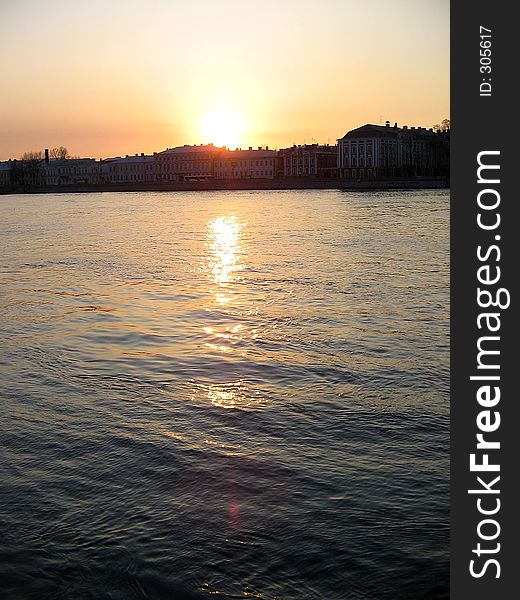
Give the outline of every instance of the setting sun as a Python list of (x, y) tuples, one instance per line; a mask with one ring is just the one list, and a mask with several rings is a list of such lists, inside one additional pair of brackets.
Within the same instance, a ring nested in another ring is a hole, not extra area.
[(203, 139), (205, 143), (212, 143), (217, 146), (225, 146), (231, 149), (234, 149), (239, 146), (241, 137), (244, 129), (243, 119), (239, 113), (233, 110), (225, 108), (210, 111), (203, 117), (201, 125), (201, 131)]

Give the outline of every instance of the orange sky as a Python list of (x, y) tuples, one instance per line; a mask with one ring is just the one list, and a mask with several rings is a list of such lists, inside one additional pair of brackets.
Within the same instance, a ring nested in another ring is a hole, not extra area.
[(429, 127), (449, 116), (449, 0), (263, 0), (192, 0), (184, 2), (173, 0), (18, 0), (14, 2), (0, 0), (0, 51), (2, 58), (0, 106), (0, 160), (18, 157), (25, 151), (65, 145), (73, 155), (99, 157), (157, 151), (176, 145), (214, 142), (245, 146), (266, 144), (277, 147), (313, 141), (332, 143), (350, 129), (367, 122), (396, 122)]

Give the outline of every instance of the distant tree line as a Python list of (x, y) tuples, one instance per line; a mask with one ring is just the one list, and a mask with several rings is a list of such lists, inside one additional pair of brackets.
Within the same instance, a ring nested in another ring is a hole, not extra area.
[[(54, 159), (59, 159), (80, 158), (71, 156), (67, 148), (63, 146), (59, 146), (61, 147), (56, 147), (49, 150), (49, 158)], [(43, 151), (30, 151), (24, 153), (21, 157), (21, 161), (42, 161), (45, 157)]]

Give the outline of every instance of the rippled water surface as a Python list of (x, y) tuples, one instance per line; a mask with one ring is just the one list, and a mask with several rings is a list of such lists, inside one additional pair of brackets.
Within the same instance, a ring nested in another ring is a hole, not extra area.
[(68, 194), (0, 197), (2, 251), (0, 257), (1, 354), (0, 469), (0, 582), (2, 599), (117, 599), (250, 598), (270, 600), (413, 600), (448, 597), (448, 301), (448, 193), (444, 191), (369, 192), (255, 192)]

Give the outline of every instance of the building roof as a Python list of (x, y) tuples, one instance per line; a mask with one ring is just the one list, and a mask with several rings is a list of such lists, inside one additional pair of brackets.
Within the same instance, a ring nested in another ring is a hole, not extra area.
[(382, 136), (395, 137), (403, 129), (396, 127), (385, 126), (370, 124), (366, 124), (348, 132), (340, 139), (351, 138), (381, 137)]
[(92, 158), (83, 158), (55, 159), (51, 158), (47, 164), (44, 159), (43, 161), (46, 167), (51, 167), (72, 166), (80, 164), (80, 165), (85, 164), (91, 164), (96, 162), (96, 159)]
[(245, 150), (241, 149), (237, 149), (232, 151), (228, 150), (222, 158), (237, 159), (252, 159), (269, 158), (273, 158), (277, 156), (277, 151), (273, 150), (261, 149), (251, 149)]
[(337, 153), (337, 146), (328, 144), (324, 145), (317, 144), (292, 145), (294, 146), (286, 148), (280, 150), (280, 152), (285, 153), (297, 151), (313, 151), (329, 153)]
[(194, 146), (186, 145), (167, 149), (156, 154), (157, 155), (173, 154), (184, 153), (196, 153), (201, 152), (222, 151), (227, 148), (214, 146), (213, 144), (208, 144), (206, 145)]
[(105, 163), (125, 163), (123, 164), (134, 163), (147, 162), (153, 160), (154, 157), (151, 155), (144, 155), (128, 155), (124, 157), (116, 157), (104, 159), (102, 162)]
[(384, 137), (394, 138), (403, 132), (412, 133), (428, 136), (435, 136), (439, 135), (431, 129), (427, 129), (423, 127), (397, 127), (397, 123), (393, 126), (385, 125), (366, 124), (348, 132), (339, 140), (357, 138)]

